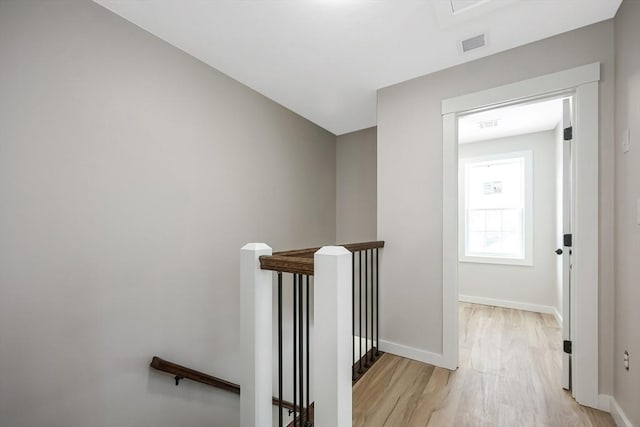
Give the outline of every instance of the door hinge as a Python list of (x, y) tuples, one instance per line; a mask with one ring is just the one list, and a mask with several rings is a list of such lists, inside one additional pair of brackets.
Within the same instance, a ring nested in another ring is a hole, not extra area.
[(572, 354), (572, 341), (568, 340), (564, 340), (563, 343), (563, 347), (564, 353), (571, 354)]
[(569, 127), (564, 129), (564, 139), (565, 141), (569, 141), (573, 139), (573, 130), (572, 126)]
[(572, 247), (572, 234), (564, 234), (563, 239), (563, 245), (566, 247)]

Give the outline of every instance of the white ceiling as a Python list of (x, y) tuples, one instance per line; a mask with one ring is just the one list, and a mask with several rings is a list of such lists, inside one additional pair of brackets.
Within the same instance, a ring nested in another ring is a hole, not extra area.
[(458, 121), (458, 140), (460, 144), (489, 140), (555, 129), (562, 119), (563, 115), (563, 108), (562, 99), (554, 99), (539, 102), (502, 107), (460, 117)]
[[(376, 125), (376, 93), (377, 89), (613, 17), (622, 0), (93, 0), (98, 3), (217, 69), (337, 135)], [(459, 40), (482, 31), (487, 31), (488, 46), (463, 55), (458, 52)]]

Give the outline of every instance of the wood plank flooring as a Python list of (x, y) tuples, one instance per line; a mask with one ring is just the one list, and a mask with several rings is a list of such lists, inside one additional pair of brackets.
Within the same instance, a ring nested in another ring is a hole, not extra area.
[(385, 353), (353, 388), (353, 427), (453, 426), (457, 427), (470, 426), (551, 426), (616, 426), (609, 414), (578, 405), (566, 391), (562, 390), (560, 382), (561, 364), (561, 330), (553, 316), (544, 314), (464, 303), (460, 303), (460, 368), (455, 372)]

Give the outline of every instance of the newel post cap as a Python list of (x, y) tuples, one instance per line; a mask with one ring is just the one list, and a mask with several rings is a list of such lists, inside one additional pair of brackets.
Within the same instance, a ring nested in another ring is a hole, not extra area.
[(268, 250), (272, 250), (272, 248), (264, 243), (247, 243), (240, 249), (243, 250), (251, 251)]

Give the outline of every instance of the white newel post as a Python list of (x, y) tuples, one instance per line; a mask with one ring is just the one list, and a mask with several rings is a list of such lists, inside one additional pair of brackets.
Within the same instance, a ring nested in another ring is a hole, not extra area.
[(241, 248), (240, 275), (240, 297), (241, 355), (242, 365), (240, 403), (240, 427), (272, 427), (272, 312), (272, 272), (260, 268), (259, 256), (272, 254), (272, 248), (263, 243), (250, 243)]
[(352, 263), (350, 252), (343, 247), (333, 246), (325, 246), (316, 252), (314, 256), (314, 333), (316, 356), (313, 364), (314, 408), (315, 427), (352, 427), (352, 350), (351, 311), (352, 307), (351, 280)]

